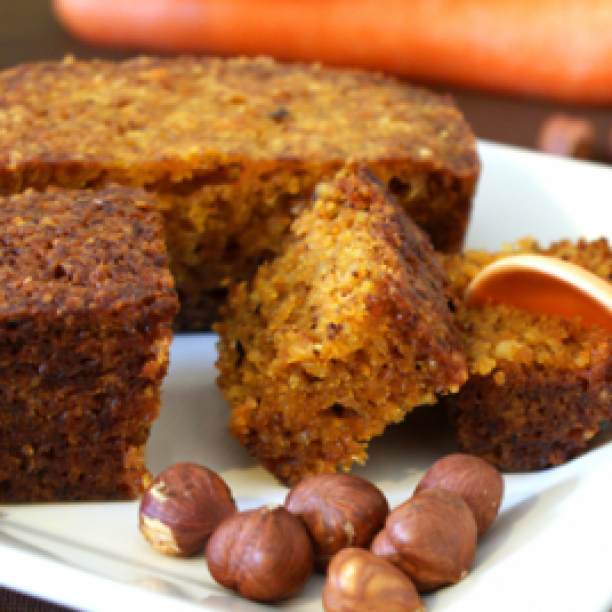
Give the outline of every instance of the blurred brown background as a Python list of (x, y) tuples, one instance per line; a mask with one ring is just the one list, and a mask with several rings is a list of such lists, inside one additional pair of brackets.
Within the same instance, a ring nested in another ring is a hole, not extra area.
[[(530, 148), (535, 148), (539, 129), (543, 121), (552, 113), (562, 112), (585, 117), (594, 122), (597, 134), (596, 157), (599, 161), (612, 162), (612, 156), (609, 149), (609, 133), (612, 128), (612, 107), (598, 107), (574, 106), (538, 100), (519, 98), (482, 92), (461, 90), (442, 86), (432, 86), (438, 91), (451, 93), (471, 124), (479, 138)], [(48, 0), (0, 0), (0, 70), (23, 62), (59, 59), (68, 53), (80, 58), (102, 57), (116, 60), (127, 57), (134, 53), (87, 46), (71, 38), (54, 20)]]

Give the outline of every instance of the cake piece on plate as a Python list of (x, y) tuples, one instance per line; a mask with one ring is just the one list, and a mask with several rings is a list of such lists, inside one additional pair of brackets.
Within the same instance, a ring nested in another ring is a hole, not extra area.
[(580, 321), (522, 311), (503, 304), (466, 308), (461, 298), (470, 282), (483, 267), (502, 257), (518, 253), (550, 255), (581, 266), (607, 280), (612, 279), (612, 252), (606, 240), (593, 241), (559, 242), (545, 249), (528, 239), (505, 253), (492, 254), (480, 251), (445, 257), (444, 264), (457, 295), (457, 317), (464, 334), (469, 373), (469, 380), (455, 396), (445, 398), (459, 443), (465, 451), (478, 455), (500, 468), (510, 470), (530, 470), (563, 463), (585, 449), (603, 422), (612, 417), (612, 334), (599, 327), (587, 329), (581, 326)]
[(318, 185), (313, 203), (296, 218), (276, 260), (261, 266), (251, 284), (239, 284), (230, 292), (224, 322), (215, 327), (219, 334), (218, 384), (231, 406), (230, 431), (252, 455), (282, 482), (293, 483), (308, 474), (331, 472), (365, 462), (368, 440), (382, 433), (388, 424), (398, 422), (417, 405), (435, 403), (439, 395), (457, 391), (467, 377), (461, 337), (449, 308), (447, 279), (427, 236), (407, 216), (369, 170), (361, 167), (342, 171), (332, 180)]
[(137, 498), (150, 478), (144, 463), (144, 450), (152, 421), (157, 417), (160, 405), (160, 386), (167, 369), (172, 319), (179, 307), (168, 268), (160, 216), (156, 204), (144, 192), (111, 186), (99, 191), (65, 191), (53, 188), (44, 193), (31, 191), (0, 199), (0, 372), (0, 500), (4, 502), (124, 499)]
[(439, 250), (460, 250), (480, 168), (473, 134), (457, 107), (449, 100), (380, 74), (278, 63), (269, 59), (140, 58), (118, 63), (67, 59), (60, 63), (27, 64), (0, 73), (0, 193), (14, 193), (29, 187), (41, 189), (49, 185), (79, 188), (111, 182), (144, 187), (157, 195), (163, 215), (171, 268), (182, 303), (177, 325), (180, 329), (204, 329), (215, 319), (229, 279), (249, 279), (261, 261), (275, 255), (291, 220), (308, 201), (316, 183), (339, 170), (350, 157), (369, 162), (415, 221), (429, 233)]

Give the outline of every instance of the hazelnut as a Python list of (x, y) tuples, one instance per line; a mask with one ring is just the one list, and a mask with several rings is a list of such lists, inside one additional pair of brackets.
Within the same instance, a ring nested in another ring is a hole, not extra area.
[(582, 117), (559, 114), (552, 114), (541, 126), (537, 141), (537, 148), (546, 153), (579, 159), (589, 160), (594, 157), (595, 139), (595, 125), (589, 120)]
[(386, 558), (400, 567), (413, 581), (420, 592), (430, 591), (447, 584), (453, 584), (464, 578), (471, 567), (476, 552), (477, 529), (475, 520), (472, 512), (462, 498), (453, 492), (437, 489), (429, 489), (419, 493), (396, 508), (389, 514), (385, 526), (385, 530), (391, 549), (384, 541), (376, 543), (378, 552), (387, 548), (387, 554), (382, 554), (380, 558)]
[(341, 549), (349, 547), (368, 548), (376, 533), (382, 529), (389, 510), (388, 502), (382, 492), (373, 484), (358, 476), (346, 474), (323, 474), (304, 478), (288, 493), (284, 506), (303, 521), (313, 541), (316, 568), (324, 572), (332, 557)]
[(308, 580), (313, 568), (313, 552), (311, 540), (301, 521), (282, 506), (266, 506), (261, 508), (238, 513), (224, 521), (214, 532), (206, 547), (206, 558), (211, 576), (220, 584), (235, 591), (252, 600), (266, 602), (287, 598), (298, 592)]
[(322, 596), (324, 611), (332, 612), (425, 612), (426, 608), (420, 599), (414, 585), (406, 575), (389, 562), (374, 555), (370, 552), (359, 548), (347, 548), (335, 555), (328, 567), (328, 573)]
[(392, 543), (386, 530), (382, 529), (375, 537), (371, 544), (370, 550), (375, 555), (386, 559), (395, 565), (401, 567), (401, 559), (398, 554)]
[(386, 530), (384, 528), (374, 539), (370, 549), (373, 554), (386, 560), (408, 575), (412, 568), (411, 559), (408, 559), (405, 565), (402, 557), (394, 547)]
[(202, 549), (213, 531), (222, 520), (238, 512), (230, 490), (222, 478), (208, 468), (192, 463), (178, 463), (168, 468), (155, 478), (143, 494), (139, 509), (139, 530), (154, 549), (169, 556), (180, 557), (189, 556)]
[(485, 533), (497, 516), (502, 501), (504, 490), (504, 480), (497, 469), (479, 457), (458, 453), (445, 457), (433, 464), (420, 481), (415, 490), (415, 494), (427, 489), (435, 488), (453, 491), (462, 497), (474, 514), (478, 530), (478, 535)]

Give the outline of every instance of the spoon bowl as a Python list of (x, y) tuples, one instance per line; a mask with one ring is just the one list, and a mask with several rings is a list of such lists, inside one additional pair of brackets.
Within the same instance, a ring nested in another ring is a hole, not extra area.
[(511, 256), (500, 259), (482, 269), (468, 285), (465, 296), (466, 305), (473, 307), (481, 307), (489, 303), (502, 303), (527, 311), (558, 316), (571, 319), (579, 317), (584, 327), (601, 326), (612, 333), (612, 285), (582, 267), (554, 257), (528, 254)]

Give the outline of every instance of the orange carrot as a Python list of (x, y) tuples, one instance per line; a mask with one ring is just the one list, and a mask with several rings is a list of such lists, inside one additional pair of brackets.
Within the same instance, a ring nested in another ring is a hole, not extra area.
[(288, 60), (319, 61), (327, 64), (370, 68), (428, 81), (435, 81), (577, 102), (601, 103), (612, 102), (612, 3), (608, 0), (53, 0), (55, 13), (61, 22), (76, 36), (90, 43), (151, 51), (199, 52), (217, 54), (265, 54)]

